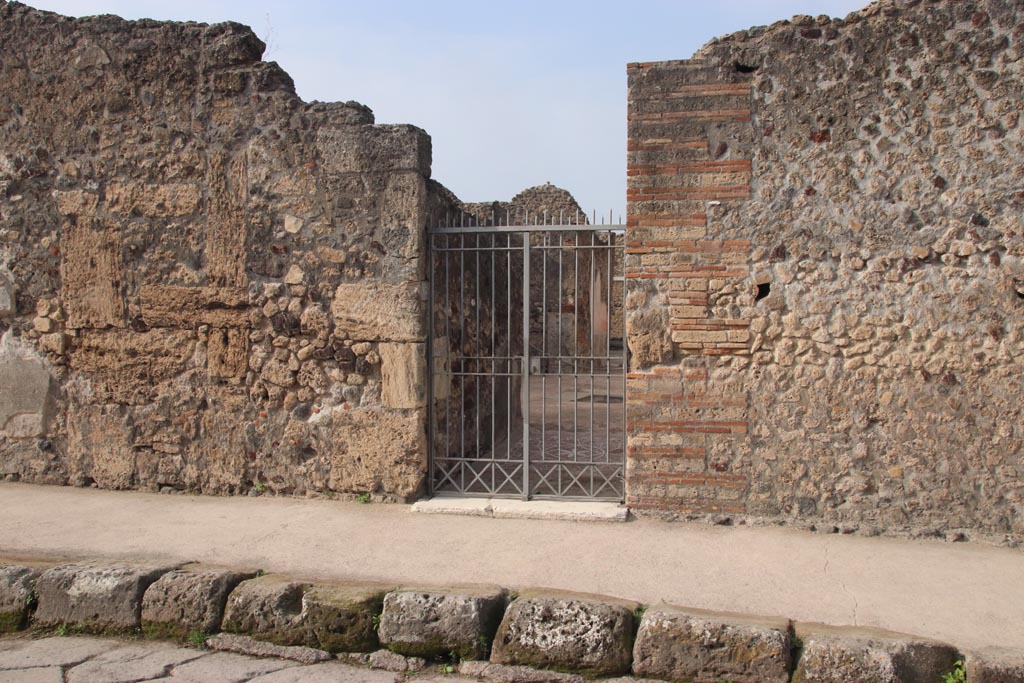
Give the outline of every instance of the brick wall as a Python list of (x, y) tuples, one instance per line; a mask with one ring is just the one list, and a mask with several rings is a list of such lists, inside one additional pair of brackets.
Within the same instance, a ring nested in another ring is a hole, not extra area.
[(802, 16), (715, 39), (688, 60), (629, 66), (628, 340), (631, 356), (627, 490), (632, 506), (682, 517), (718, 514), (846, 533), (894, 534), (1019, 544), (1024, 537), (1024, 410), (1020, 397), (1024, 365), (1024, 196), (1019, 160), (1023, 157), (1024, 5), (1004, 0), (880, 0), (844, 18)]
[[(749, 77), (737, 72), (724, 79), (718, 70), (696, 61), (629, 64), (628, 208), (626, 273), (631, 366), (627, 387), (628, 430), (627, 503), (634, 508), (696, 513), (743, 513), (747, 473), (710, 457), (710, 442), (727, 441), (747, 432), (747, 394), (711, 383), (709, 370), (719, 357), (750, 354), (750, 320), (736, 314), (726, 303), (747, 290), (751, 244), (746, 240), (709, 239), (709, 208), (750, 199), (751, 159), (742, 152), (751, 119), (751, 86)], [(654, 325), (668, 328), (661, 354), (653, 357), (644, 350), (646, 337), (666, 334)]]

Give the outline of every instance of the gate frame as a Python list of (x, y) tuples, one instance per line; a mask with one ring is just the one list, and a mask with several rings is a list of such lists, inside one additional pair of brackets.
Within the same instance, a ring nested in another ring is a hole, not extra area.
[[(607, 223), (590, 222), (566, 223), (560, 213), (558, 223), (548, 223), (549, 217), (546, 213), (533, 216), (535, 222), (530, 222), (530, 214), (525, 214), (526, 222), (512, 223), (510, 214), (506, 214), (504, 224), (500, 222), (500, 216), (496, 213), (492, 225), (478, 225), (476, 217), (461, 213), (460, 225), (455, 225), (449, 216), (449, 226), (428, 226), (425, 232), (428, 285), (427, 315), (428, 319), (427, 352), (427, 496), (432, 497), (442, 495), (453, 497), (477, 497), (481, 495), (463, 491), (440, 491), (435, 488), (435, 438), (436, 434), (434, 385), (435, 295), (435, 279), (433, 273), (434, 237), (438, 235), (523, 234), (523, 302), (522, 328), (523, 346), (521, 376), (523, 384), (521, 391), (525, 397), (525, 413), (523, 417), (522, 496), (486, 492), (487, 497), (528, 500), (609, 501), (613, 499), (587, 496), (530, 495), (530, 421), (529, 417), (531, 364), (530, 343), (530, 234), (542, 232), (581, 232), (595, 234), (602, 232), (621, 238), (621, 245), (609, 244), (609, 280), (612, 285), (608, 290), (609, 313), (608, 343), (610, 348), (614, 284), (620, 281), (622, 288), (622, 385), (623, 389), (622, 444), (622, 489), (615, 501), (624, 504), (626, 497), (626, 469), (628, 445), (628, 421), (626, 405), (626, 381), (629, 370), (626, 337), (626, 283), (627, 225), (621, 221), (613, 223), (611, 214)], [(615, 276), (615, 250), (621, 251), (622, 276)], [(605, 359), (609, 366), (607, 377), (611, 378), (611, 355)], [(576, 220), (588, 221), (585, 215), (576, 213)], [(578, 277), (574, 280), (578, 295)], [(513, 247), (506, 247), (511, 257)], [(559, 353), (559, 369), (563, 359)], [(594, 437), (591, 432), (591, 449)]]

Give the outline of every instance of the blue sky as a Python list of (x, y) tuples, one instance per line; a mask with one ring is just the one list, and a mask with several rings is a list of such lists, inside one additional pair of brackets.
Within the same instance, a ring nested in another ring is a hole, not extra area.
[(718, 0), (710, 2), (655, 0), (618, 1), (524, 0), (513, 2), (422, 0), (337, 0), (26, 0), (32, 6), (75, 16), (109, 13), (131, 18), (215, 21), (232, 20), (247, 24), (269, 45), (265, 59), (279, 62), (293, 78), (304, 100), (355, 100), (372, 107), (379, 123), (411, 123), (425, 129), (433, 138), (433, 175), (466, 201), (508, 199), (523, 188), (549, 181), (570, 190), (587, 210), (625, 212), (626, 62), (686, 58), (712, 37), (801, 14), (843, 16), (867, 4), (867, 0)]

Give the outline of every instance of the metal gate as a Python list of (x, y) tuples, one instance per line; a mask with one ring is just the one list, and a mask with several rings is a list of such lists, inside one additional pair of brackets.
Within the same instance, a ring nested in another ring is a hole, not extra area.
[(620, 224), (587, 225), (584, 219), (566, 223), (545, 217), (496, 220), (490, 228), (466, 224), (473, 220), (463, 215), (457, 224), (427, 229), (430, 252), (430, 390), (429, 445), (432, 492), (480, 496), (606, 500), (620, 501), (624, 498), (625, 372), (623, 297), (624, 227)]

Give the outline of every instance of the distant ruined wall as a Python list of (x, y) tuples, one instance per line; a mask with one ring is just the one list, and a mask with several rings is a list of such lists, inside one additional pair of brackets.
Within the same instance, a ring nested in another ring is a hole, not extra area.
[(296, 96), (291, 80), (276, 64), (259, 61), (264, 45), (242, 25), (126, 21), (109, 16), (73, 20), (0, 0), (0, 387), (0, 475), (24, 481), (224, 493), (371, 493), (385, 499), (408, 499), (422, 491), (426, 473), (424, 235), (427, 213), (449, 200), (430, 176), (431, 139), (415, 126), (374, 126), (372, 112), (357, 103), (304, 103)]
[(805, 17), (724, 37), (701, 49), (692, 60), (629, 65), (629, 211), (627, 279), (630, 348), (628, 502), (635, 507), (687, 516), (734, 515), (851, 531), (982, 537), (1017, 542), (1024, 537), (1024, 159), (1024, 5), (1016, 1), (881, 1), (842, 20)]

